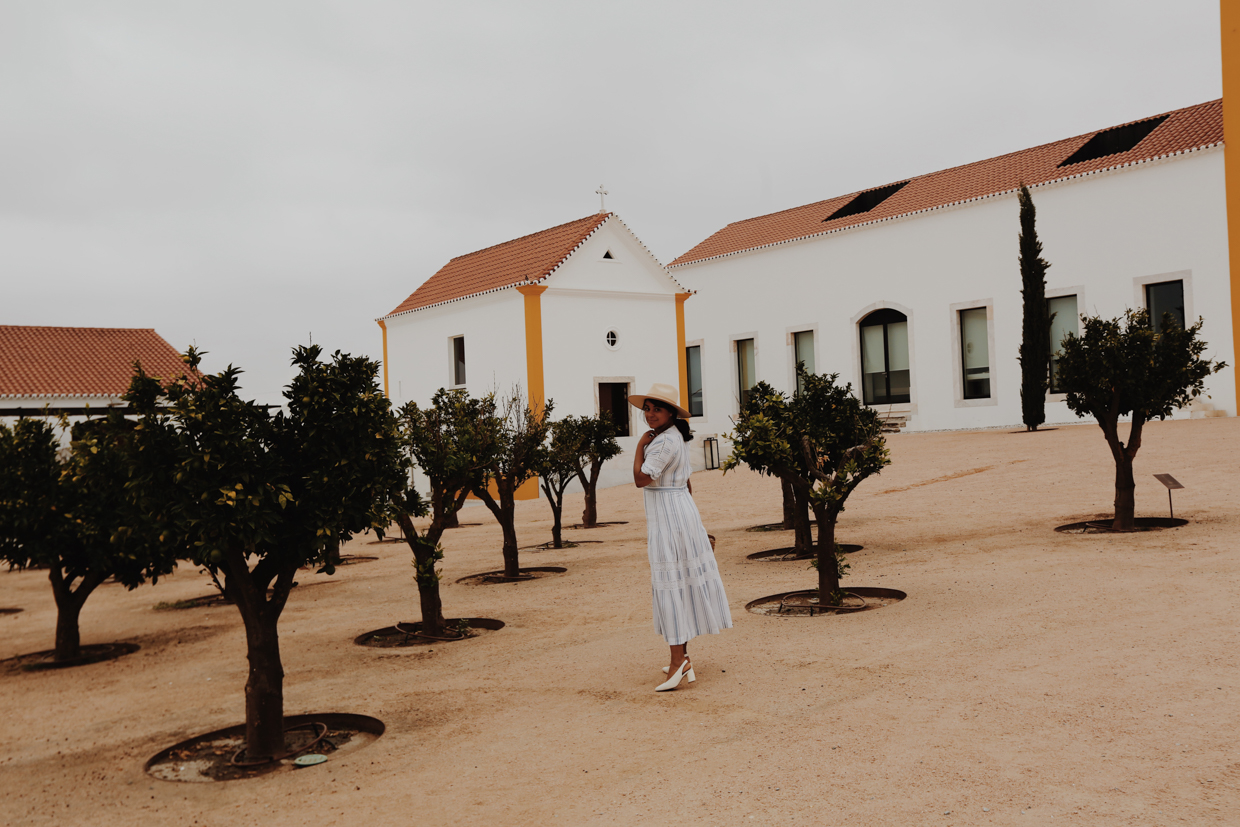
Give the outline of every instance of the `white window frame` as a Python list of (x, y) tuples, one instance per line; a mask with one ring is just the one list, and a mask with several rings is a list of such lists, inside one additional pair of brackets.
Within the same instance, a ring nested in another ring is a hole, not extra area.
[[(630, 395), (640, 393), (636, 388), (636, 376), (596, 376), (592, 378), (595, 409), (596, 417), (601, 413), (600, 392), (600, 385), (604, 383), (626, 383), (630, 390)], [(634, 408), (626, 403), (625, 407), (629, 415), (629, 437), (617, 437), (618, 440), (633, 439), (640, 435), (635, 423)], [(640, 433), (645, 433), (643, 428)]]
[[(950, 304), (949, 309), (950, 315), (953, 368), (952, 368), (954, 404), (955, 408), (966, 408), (998, 405), (999, 391), (995, 354), (994, 298), (988, 298)], [(987, 331), (990, 377), (990, 396), (986, 398), (972, 399), (965, 399), (963, 393), (963, 355), (961, 351), (960, 311), (985, 308), (987, 312)]]
[(895, 302), (879, 301), (865, 307), (850, 318), (850, 331), (853, 371), (852, 385), (854, 394), (858, 399), (863, 399), (863, 371), (860, 341), (860, 322), (876, 310), (885, 309), (892, 309), (904, 314), (908, 327), (908, 353), (910, 377), (910, 401), (906, 403), (894, 403), (872, 406), (873, 409), (899, 413), (916, 414), (918, 410), (918, 390), (919, 372), (917, 366), (917, 360), (915, 315), (911, 308)]
[[(703, 339), (698, 339), (685, 342), (685, 348), (698, 347), (701, 367), (702, 381), (702, 415), (699, 417), (692, 417), (692, 419), (702, 421), (709, 421), (709, 407), (706, 378), (707, 374), (707, 353)], [(687, 353), (683, 353), (682, 358), (686, 359), (686, 382), (688, 378)]]
[(813, 336), (813, 350), (815, 373), (820, 362), (820, 337), (817, 323), (790, 326), (785, 329), (786, 344), (788, 356), (788, 385), (789, 393), (794, 393), (796, 389), (796, 358), (795, 333), (811, 332)]
[[(1080, 316), (1083, 312), (1085, 291), (1085, 286), (1073, 286), (1075, 287), (1057, 288), (1053, 289), (1049, 288), (1045, 289), (1045, 297), (1048, 301), (1053, 298), (1058, 298), (1075, 295), (1077, 302), (1077, 336), (1081, 334)], [(1067, 393), (1050, 393), (1049, 386), (1045, 399), (1047, 403), (1066, 402)]]
[(1133, 307), (1149, 310), (1146, 299), (1146, 285), (1179, 280), (1183, 282), (1185, 323), (1186, 327), (1195, 323), (1197, 316), (1193, 294), (1191, 269), (1138, 277), (1133, 279), (1134, 300)]
[(729, 338), (729, 344), (731, 388), (738, 392), (734, 395), (730, 395), (734, 406), (733, 410), (739, 417), (740, 411), (739, 383), (740, 379), (737, 341), (752, 339), (754, 344), (754, 360), (755, 384), (761, 381), (760, 374), (760, 345), (759, 336), (756, 331), (733, 334)]
[(468, 383), (469, 371), (468, 365), (469, 361), (467, 352), (465, 365), (466, 383), (456, 383), (456, 370), (455, 341), (459, 339), (463, 341), (467, 338), (464, 334), (456, 334), (448, 337), (448, 387), (451, 389), (457, 389), (466, 388)]

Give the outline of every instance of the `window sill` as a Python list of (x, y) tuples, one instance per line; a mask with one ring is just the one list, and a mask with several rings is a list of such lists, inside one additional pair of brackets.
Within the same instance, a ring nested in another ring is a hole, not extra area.
[(955, 400), (955, 408), (964, 408), (994, 406), (998, 405), (998, 400), (992, 396), (985, 398), (967, 399), (959, 398)]
[(1046, 403), (1059, 403), (1066, 402), (1067, 393), (1050, 393), (1048, 392), (1045, 399)]

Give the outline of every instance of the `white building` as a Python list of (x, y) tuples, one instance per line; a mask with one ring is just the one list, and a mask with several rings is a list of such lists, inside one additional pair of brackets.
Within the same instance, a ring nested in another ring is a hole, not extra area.
[[(426, 405), (439, 388), (463, 388), (476, 397), (495, 390), (501, 396), (518, 384), (538, 404), (547, 399), (554, 400), (554, 417), (611, 411), (619, 425), (619, 441), (627, 453), (634, 446), (642, 425), (625, 399), (659, 381), (684, 386), (684, 301), (689, 297), (617, 215), (601, 213), (453, 259), (378, 322), (383, 331), (384, 389), (396, 406), (411, 400)], [(627, 480), (626, 459), (611, 463), (600, 483), (604, 485)], [(535, 486), (527, 486), (525, 496), (537, 496)]]
[(47, 406), (53, 411), (78, 416), (125, 404), (121, 398), (128, 388), (137, 362), (150, 375), (168, 379), (184, 372), (186, 367), (177, 351), (152, 329), (132, 329), (20, 326), (0, 326), (0, 416), (37, 415)]
[[(1224, 166), (1222, 101), (1213, 101), (1126, 125), (728, 225), (668, 265), (676, 280), (698, 293), (687, 310), (687, 356), (695, 430), (704, 435), (727, 433), (745, 390), (759, 380), (791, 392), (798, 357), (817, 373), (838, 372), (867, 403), (919, 430), (1014, 426), (1021, 422), (1019, 348), (1022, 316), (1017, 188), (1029, 185), (1037, 210), (1037, 230), (1048, 262), (1047, 295), (1056, 314), (1054, 342), (1077, 329), (1079, 314), (1114, 317), (1130, 306), (1172, 311), (1191, 321), (1202, 315), (1208, 357), (1234, 363)], [(1214, 412), (1235, 415), (1235, 371), (1231, 368), (1206, 380)], [(1047, 397), (1047, 423), (1078, 421), (1054, 389)]]

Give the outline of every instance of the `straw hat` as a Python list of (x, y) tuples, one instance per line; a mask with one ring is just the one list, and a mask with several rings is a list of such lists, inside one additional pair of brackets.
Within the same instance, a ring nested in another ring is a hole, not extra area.
[(646, 394), (628, 396), (628, 403), (636, 408), (641, 409), (647, 399), (657, 400), (676, 410), (680, 417), (687, 420), (692, 415), (678, 403), (680, 394), (675, 386), (667, 384), (655, 383)]

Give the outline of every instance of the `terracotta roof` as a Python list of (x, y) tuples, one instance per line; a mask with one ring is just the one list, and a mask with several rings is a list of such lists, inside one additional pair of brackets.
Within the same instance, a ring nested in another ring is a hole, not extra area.
[(1223, 137), (1222, 99), (1165, 113), (1165, 119), (1131, 150), (1065, 166), (1059, 165), (1104, 129), (979, 162), (908, 179), (907, 184), (868, 211), (825, 220), (861, 193), (850, 194), (730, 224), (673, 261), (670, 268), (943, 207), (1013, 191), (1023, 183), (1030, 187), (1221, 144)]
[(147, 374), (167, 378), (185, 371), (186, 367), (177, 351), (152, 329), (121, 329), (21, 326), (0, 326), (0, 396), (118, 396), (128, 390), (135, 360), (140, 362)]
[(612, 212), (593, 215), (452, 259), (384, 318), (455, 300), (542, 280), (558, 268), (577, 247), (611, 217)]

